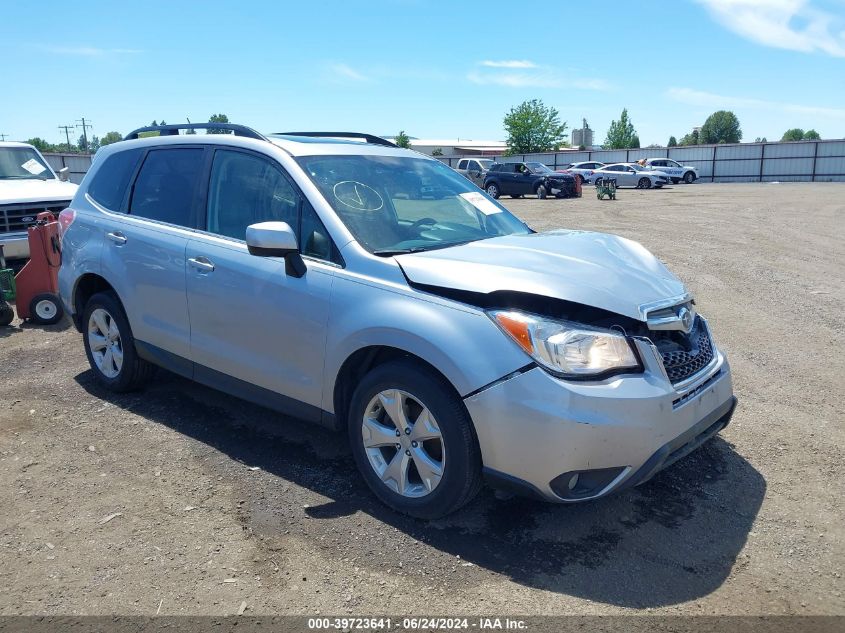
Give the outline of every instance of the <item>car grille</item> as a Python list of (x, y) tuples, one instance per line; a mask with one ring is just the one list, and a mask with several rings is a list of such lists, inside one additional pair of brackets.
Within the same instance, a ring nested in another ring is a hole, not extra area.
[(0, 233), (25, 232), (27, 228), (35, 223), (38, 214), (45, 211), (49, 211), (58, 216), (59, 213), (70, 204), (70, 200), (58, 201), (26, 203), (0, 205)]
[(699, 372), (709, 365), (714, 356), (712, 344), (707, 330), (699, 321), (694, 329), (687, 338), (689, 350), (681, 350), (661, 351), (662, 360), (669, 379), (673, 384), (683, 381)]

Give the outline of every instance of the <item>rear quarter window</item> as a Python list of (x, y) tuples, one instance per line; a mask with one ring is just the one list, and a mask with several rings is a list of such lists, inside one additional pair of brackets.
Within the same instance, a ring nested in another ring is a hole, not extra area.
[(200, 148), (168, 148), (149, 151), (139, 172), (134, 185), (129, 210), (131, 215), (165, 222), (181, 226), (189, 226), (193, 225), (192, 214), (199, 188), (200, 174), (203, 169), (203, 158), (204, 150)]
[(115, 153), (105, 158), (103, 163), (94, 175), (93, 179), (88, 188), (88, 195), (98, 203), (109, 210), (120, 211), (127, 187), (142, 154), (142, 150), (137, 148)]

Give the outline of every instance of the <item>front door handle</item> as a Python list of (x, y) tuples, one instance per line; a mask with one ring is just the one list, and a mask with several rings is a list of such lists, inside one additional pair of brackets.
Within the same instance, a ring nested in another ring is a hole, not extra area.
[(107, 238), (113, 242), (118, 245), (122, 245), (126, 244), (127, 240), (126, 236), (122, 232), (116, 231), (107, 233)]
[(187, 260), (190, 265), (197, 270), (204, 273), (213, 272), (215, 268), (214, 264), (205, 257), (199, 257), (195, 258), (190, 258)]

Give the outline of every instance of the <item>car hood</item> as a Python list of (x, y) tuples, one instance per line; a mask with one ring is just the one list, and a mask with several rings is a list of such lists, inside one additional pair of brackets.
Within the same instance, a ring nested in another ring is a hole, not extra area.
[(56, 179), (42, 180), (38, 179), (24, 180), (0, 180), (0, 204), (36, 202), (44, 202), (63, 201), (72, 199), (77, 190), (78, 185)]
[(399, 255), (397, 259), (407, 278), (413, 283), (481, 293), (500, 291), (513, 291), (551, 297), (599, 308), (640, 320), (645, 319), (640, 306), (681, 296), (687, 292), (684, 284), (667, 269), (663, 263), (637, 242), (609, 234), (570, 230), (558, 230), (544, 233), (498, 237), (432, 251)]

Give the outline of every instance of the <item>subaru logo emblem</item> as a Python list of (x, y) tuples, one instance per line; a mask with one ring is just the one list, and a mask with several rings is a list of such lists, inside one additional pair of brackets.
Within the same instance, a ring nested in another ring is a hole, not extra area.
[(31, 223), (35, 221), (35, 218), (31, 216), (28, 216), (21, 218), (21, 222), (24, 223)]
[(682, 326), (682, 328), (685, 333), (689, 333), (691, 330), (693, 325), (694, 317), (693, 313), (686, 307), (682, 307), (678, 313), (678, 318)]

